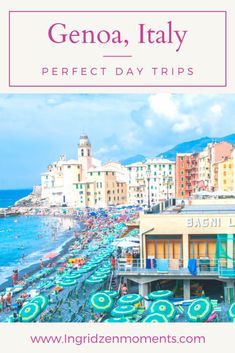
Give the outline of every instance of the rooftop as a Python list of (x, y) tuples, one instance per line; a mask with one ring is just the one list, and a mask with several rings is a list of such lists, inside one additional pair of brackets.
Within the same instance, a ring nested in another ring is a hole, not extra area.
[(233, 205), (209, 205), (201, 204), (203, 205), (188, 205), (181, 209), (180, 213), (183, 214), (200, 214), (207, 213), (205, 214), (227, 213), (235, 213), (235, 204)]

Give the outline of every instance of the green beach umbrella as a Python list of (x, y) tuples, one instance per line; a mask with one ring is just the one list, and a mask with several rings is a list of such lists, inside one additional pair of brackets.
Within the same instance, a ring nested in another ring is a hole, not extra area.
[(97, 284), (105, 282), (104, 281), (104, 279), (100, 278), (94, 278), (88, 277), (90, 278), (86, 279), (84, 283), (87, 285)]
[(83, 276), (82, 275), (82, 274), (78, 272), (73, 272), (69, 274), (67, 274), (63, 277), (66, 279), (77, 279)]
[(231, 304), (228, 310), (228, 314), (229, 318), (233, 321), (233, 320), (235, 317), (235, 302)]
[(110, 311), (112, 308), (114, 303), (112, 298), (107, 294), (102, 292), (98, 292), (94, 294), (93, 294), (90, 299), (90, 303), (93, 309), (98, 312), (102, 312), (102, 313)]
[(40, 294), (36, 296), (29, 302), (32, 303), (37, 303), (40, 307), (41, 311), (45, 310), (46, 306), (47, 308), (48, 302), (48, 298), (47, 296), (43, 294)]
[(147, 323), (152, 323), (157, 322), (159, 323), (168, 322), (168, 321), (167, 317), (163, 314), (155, 313), (151, 314), (150, 314), (146, 316), (142, 319), (142, 322)]
[(108, 274), (112, 271), (110, 269), (106, 268), (100, 268), (100, 269), (95, 272), (97, 273), (104, 274)]
[(131, 316), (137, 312), (137, 308), (132, 305), (121, 305), (116, 307), (111, 311), (111, 315), (114, 317), (120, 317)]
[(143, 297), (139, 294), (127, 294), (123, 296), (118, 299), (117, 303), (120, 305), (125, 305), (130, 304), (132, 305), (140, 302), (141, 300), (142, 302)]
[(124, 317), (112, 317), (114, 318), (109, 318), (103, 321), (106, 323), (126, 323), (130, 321), (126, 318)]
[(148, 311), (150, 314), (157, 313), (165, 316), (168, 320), (169, 321), (174, 319), (176, 315), (177, 312), (174, 304), (169, 301), (165, 299), (160, 299), (158, 300), (153, 302), (148, 309)]
[(114, 290), (105, 290), (101, 292), (108, 294), (111, 298), (117, 298), (119, 296), (119, 292)]
[(100, 273), (102, 274), (96, 273), (95, 273), (91, 276), (94, 278), (98, 278), (105, 279), (109, 276), (106, 274), (104, 274)]
[(39, 304), (35, 303), (29, 303), (22, 307), (22, 308), (19, 313), (20, 319), (21, 317), (21, 322), (31, 322), (36, 319), (36, 317), (40, 314), (41, 310)]
[(167, 299), (173, 297), (173, 292), (169, 290), (157, 290), (159, 291), (154, 291), (148, 294), (148, 298), (152, 300), (165, 299)]
[(63, 278), (58, 282), (59, 286), (65, 287), (75, 285), (77, 284), (77, 281), (74, 279), (67, 278)]
[(91, 266), (87, 267), (82, 267), (77, 270), (78, 273), (83, 274), (91, 271), (93, 268), (94, 267)]
[(210, 315), (212, 311), (212, 305), (210, 301), (208, 299), (204, 298), (200, 298), (193, 301), (188, 308), (186, 315), (188, 320), (191, 322), (203, 322), (207, 320)]

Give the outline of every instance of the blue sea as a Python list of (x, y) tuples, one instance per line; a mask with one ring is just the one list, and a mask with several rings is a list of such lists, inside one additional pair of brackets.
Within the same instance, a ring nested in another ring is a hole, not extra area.
[[(48, 252), (53, 251), (60, 252), (62, 248), (73, 236), (73, 229), (75, 225), (73, 220), (68, 218), (31, 216), (18, 216), (14, 217), (8, 217), (0, 218), (0, 285), (12, 274), (13, 269), (17, 268), (20, 270), (24, 269), (40, 261)], [(22, 190), (9, 191), (9, 195), (6, 191), (4, 194), (5, 200), (2, 199), (3, 195), (1, 192), (1, 198), (2, 204), (14, 203), (17, 199), (18, 196), (23, 197)], [(79, 229), (79, 224), (76, 228)]]
[(0, 190), (0, 208), (6, 208), (10, 206), (13, 206), (15, 202), (24, 197), (28, 195), (32, 192), (32, 189), (21, 189), (19, 190)]

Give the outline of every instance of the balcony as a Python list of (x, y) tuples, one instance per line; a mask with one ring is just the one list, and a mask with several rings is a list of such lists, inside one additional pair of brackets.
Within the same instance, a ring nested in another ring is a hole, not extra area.
[(148, 277), (146, 276), (156, 277), (156, 279), (164, 277), (173, 279), (176, 278), (182, 278), (195, 279), (199, 277), (201, 278), (220, 279), (231, 278), (235, 279), (235, 260), (230, 260), (220, 259), (202, 258), (196, 259), (196, 274), (192, 274), (189, 269), (183, 266), (183, 259), (162, 259), (152, 260), (148, 259), (145, 263), (144, 260), (136, 259), (131, 260), (131, 261), (124, 258), (120, 258), (117, 263), (117, 274), (123, 276), (127, 275), (134, 276), (141, 276)]

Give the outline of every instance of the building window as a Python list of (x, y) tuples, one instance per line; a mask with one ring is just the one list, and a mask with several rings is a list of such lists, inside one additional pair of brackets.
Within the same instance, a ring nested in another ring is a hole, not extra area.
[(108, 176), (108, 172), (106, 170), (106, 176)]
[(98, 174), (99, 177), (101, 175), (99, 171)]
[(80, 189), (84, 188), (83, 187), (82, 183), (81, 185), (80, 183)]
[(184, 173), (184, 171), (181, 171), (182, 176)]
[(184, 196), (184, 192), (182, 190), (181, 195)]
[(78, 189), (78, 184), (76, 184), (76, 189)]
[(81, 149), (81, 154), (82, 158), (84, 155), (84, 151), (85, 150)]
[(90, 176), (94, 175), (93, 174), (93, 172), (90, 172)]

